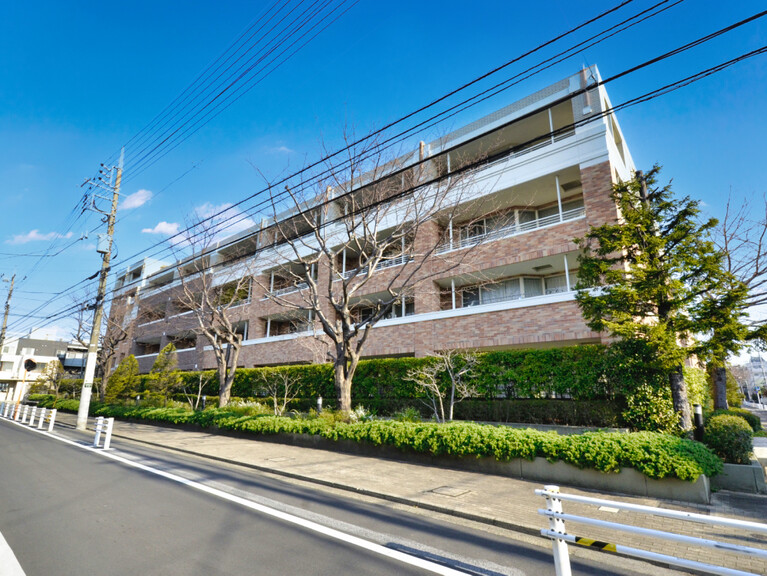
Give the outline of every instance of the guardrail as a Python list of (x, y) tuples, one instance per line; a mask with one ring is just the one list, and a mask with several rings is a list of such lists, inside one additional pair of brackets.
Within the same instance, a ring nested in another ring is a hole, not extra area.
[(566, 520), (597, 527), (638, 535), (644, 538), (653, 538), (675, 542), (686, 545), (725, 551), (767, 560), (767, 550), (741, 545), (612, 522), (564, 513), (561, 505), (564, 500), (596, 506), (602, 506), (661, 517), (670, 518), (723, 527), (739, 529), (753, 533), (767, 534), (767, 524), (683, 512), (602, 499), (560, 493), (558, 486), (548, 485), (542, 490), (535, 490), (535, 494), (546, 498), (547, 508), (538, 510), (539, 514), (549, 517), (549, 528), (541, 530), (541, 534), (552, 540), (556, 576), (571, 576), (568, 543), (595, 548), (604, 551), (618, 553), (646, 560), (662, 562), (689, 569), (727, 576), (754, 576), (755, 573), (734, 569), (609, 542), (568, 534), (565, 525)]
[(44, 423), (48, 423), (48, 432), (52, 432), (56, 420), (57, 409), (52, 409), (48, 411), (46, 408), (40, 408), (39, 417), (38, 416), (38, 406), (11, 402), (0, 402), (0, 416), (4, 418), (19, 422), (31, 428), (34, 427), (35, 419), (38, 419), (37, 429), (42, 431)]

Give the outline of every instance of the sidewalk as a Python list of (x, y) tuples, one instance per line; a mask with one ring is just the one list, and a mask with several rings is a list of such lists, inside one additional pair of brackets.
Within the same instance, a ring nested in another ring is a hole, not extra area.
[[(113, 438), (131, 440), (166, 449), (238, 465), (290, 478), (454, 516), (534, 535), (547, 526), (547, 520), (536, 511), (545, 506), (543, 498), (536, 496), (534, 490), (543, 486), (539, 483), (467, 471), (446, 469), (401, 461), (353, 455), (253, 439), (232, 437), (203, 431), (192, 431), (115, 420)], [(741, 531), (637, 514), (632, 512), (603, 510), (577, 503), (563, 502), (565, 512), (604, 520), (748, 545), (767, 549), (767, 535), (745, 534)], [(600, 493), (561, 486), (564, 492), (702, 514), (726, 516), (763, 523), (767, 521), (767, 496), (741, 494), (724, 491), (714, 494), (711, 505), (690, 504), (666, 500)], [(767, 574), (767, 564), (764, 560), (703, 548), (694, 550), (688, 545), (654, 540), (568, 522), (568, 532), (591, 538), (719, 564), (756, 573)], [(76, 415), (61, 413), (58, 418), (61, 425), (74, 426)]]

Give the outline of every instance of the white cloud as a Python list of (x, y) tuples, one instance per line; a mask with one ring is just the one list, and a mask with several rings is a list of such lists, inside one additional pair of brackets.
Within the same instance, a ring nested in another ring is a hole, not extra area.
[(153, 197), (153, 193), (150, 191), (145, 189), (141, 189), (134, 193), (126, 196), (120, 204), (119, 209), (133, 209), (141, 206), (148, 202)]
[(276, 153), (291, 154), (295, 151), (291, 149), (283, 145), (279, 146), (270, 148), (271, 153)]
[(179, 223), (169, 223), (165, 221), (161, 221), (153, 228), (146, 228), (142, 229), (142, 233), (150, 234), (154, 234), (173, 235), (178, 233), (179, 229)]
[(63, 235), (56, 232), (45, 233), (45, 234), (40, 233), (38, 229), (34, 229), (27, 233), (19, 235), (14, 235), (10, 240), (6, 240), (6, 243), (11, 244), (25, 244), (30, 242), (43, 241), (49, 241), (57, 239), (68, 239), (72, 237), (72, 232), (68, 232), (67, 234)]

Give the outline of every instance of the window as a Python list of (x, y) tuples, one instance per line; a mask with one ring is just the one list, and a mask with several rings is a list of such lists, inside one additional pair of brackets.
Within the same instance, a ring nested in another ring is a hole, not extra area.
[(527, 277), (523, 279), (523, 289), (525, 298), (539, 296), (543, 295), (544, 291), (543, 286), (543, 278), (529, 278)]
[(485, 224), (483, 219), (481, 221), (469, 224), (470, 225), (462, 226), (459, 230), (459, 236), (461, 240), (466, 240), (471, 238), (475, 238), (481, 236), (485, 233)]
[[(559, 215), (559, 209), (558, 205), (554, 205), (549, 207), (538, 210), (538, 214), (539, 218), (545, 218), (550, 216)], [(564, 204), (563, 209), (564, 211)]]
[(462, 307), (468, 307), (475, 306), (480, 304), (480, 291), (479, 287), (474, 287), (470, 288), (466, 288), (461, 291), (462, 297)]
[(196, 336), (192, 335), (181, 335), (169, 338), (177, 350), (191, 349), (196, 347)]
[(562, 275), (558, 275), (549, 277), (545, 279), (545, 294), (551, 294), (562, 293), (567, 291), (567, 286), (566, 277), (563, 273)]
[[(405, 298), (404, 307), (401, 299), (393, 303), (390, 311), (381, 319), (387, 319), (400, 318), (406, 316), (410, 316), (414, 314), (414, 302), (413, 298)], [(357, 322), (364, 323), (371, 319), (376, 313), (376, 306), (357, 306), (353, 311)]]
[(309, 329), (308, 323), (299, 319), (294, 319), (292, 320), (272, 320), (270, 323), (268, 336), (278, 336), (303, 332)]
[(482, 287), (480, 291), (481, 298), (480, 299), (482, 304), (486, 304), (517, 299), (522, 297), (520, 286), (520, 282), (518, 278), (514, 278), (485, 286)]
[(585, 207), (584, 206), (583, 198), (581, 198), (565, 202), (564, 202), (562, 206), (563, 212), (565, 212)]

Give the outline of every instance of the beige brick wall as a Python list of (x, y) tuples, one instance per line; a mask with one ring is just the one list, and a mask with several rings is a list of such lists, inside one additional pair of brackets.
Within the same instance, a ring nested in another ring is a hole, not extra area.
[[(521, 307), (509, 310), (374, 327), (365, 349), (365, 356), (413, 355), (422, 357), (438, 350), (454, 348), (490, 349), (494, 348), (550, 346), (599, 341), (601, 336), (587, 328), (575, 301)], [(590, 226), (617, 219), (617, 210), (609, 196), (612, 188), (612, 172), (609, 162), (581, 169), (586, 218), (483, 244), (475, 248), (431, 257), (407, 285), (415, 287), (414, 297), (416, 315), (440, 310), (439, 291), (435, 281), (465, 274), (475, 274), (488, 269), (576, 251), (573, 239), (584, 235)], [(326, 358), (325, 351), (311, 339), (294, 338), (247, 346), (241, 352), (239, 366), (252, 366), (321, 361)], [(233, 310), (235, 319), (249, 319), (249, 339), (263, 338), (265, 333), (264, 317), (287, 311), (279, 303), (263, 299), (263, 289), (254, 284), (251, 301)], [(167, 336), (193, 327), (193, 318), (189, 315), (138, 327), (131, 336), (162, 336), (163, 346), (167, 341)], [(397, 288), (404, 284), (403, 277), (418, 264), (413, 264), (386, 269), (373, 276), (365, 287), (364, 293), (371, 294), (386, 289), (390, 284)], [(213, 353), (202, 351), (207, 342), (198, 338), (198, 354), (187, 352), (178, 356), (181, 369), (191, 369), (195, 365), (211, 369), (215, 364)], [(416, 259), (433, 247), (442, 231), (434, 221), (420, 228), (415, 245)], [(150, 306), (167, 306), (168, 295), (159, 293), (141, 304)], [(328, 265), (320, 265), (318, 282), (321, 287), (330, 282)], [(154, 358), (140, 359), (141, 372), (148, 371)], [(112, 315), (117, 318), (124, 313), (124, 307), (113, 305)], [(292, 294), (289, 299), (300, 303), (302, 294)]]

